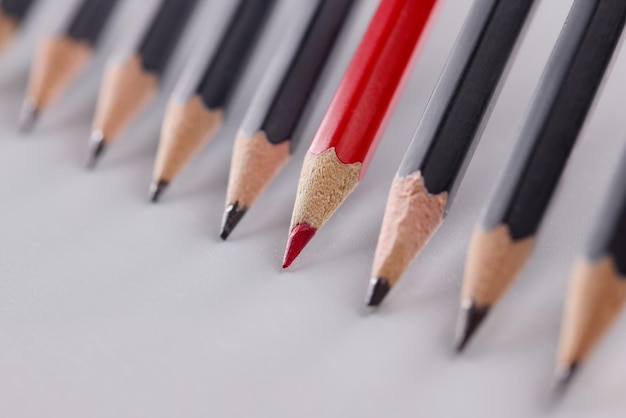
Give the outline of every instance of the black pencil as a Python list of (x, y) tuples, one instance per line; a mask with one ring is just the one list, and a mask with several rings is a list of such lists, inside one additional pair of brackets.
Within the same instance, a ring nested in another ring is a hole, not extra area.
[(32, 68), (26, 95), (22, 109), (20, 127), (23, 131), (28, 131), (33, 128), (37, 118), (58, 96), (72, 80), (79, 74), (89, 61), (93, 51), (116, 5), (119, 0), (85, 0), (74, 10), (70, 10), (73, 14), (69, 20), (69, 24), (58, 33), (44, 39), (39, 43)]
[(622, 310), (626, 301), (626, 188), (624, 184), (626, 177), (626, 148), (606, 196), (603, 208), (600, 212), (588, 246), (574, 267), (563, 320), (557, 370), (557, 377), (561, 386), (567, 384), (582, 363), (591, 352)]
[(88, 165), (93, 168), (106, 148), (115, 141), (120, 133), (132, 120), (157, 92), (159, 82), (169, 63), (170, 59), (191, 14), (197, 4), (197, 0), (162, 0), (154, 9), (145, 11), (149, 18), (144, 20), (139, 31), (135, 32), (134, 36), (126, 40), (124, 50), (108, 63), (102, 86), (91, 135)]
[(535, 236), (564, 169), (618, 45), (626, 20), (626, 2), (622, 0), (575, 0), (571, 10), (539, 84), (514, 150), (486, 207), (484, 216), (476, 229), (470, 245), (461, 299), (462, 306), (459, 320), (457, 348), (462, 349), (494, 305), (514, 280), (530, 256)]
[(26, 17), (36, 0), (5, 0), (0, 2), (0, 52), (5, 48), (14, 36), (22, 22)]
[(289, 33), (277, 52), (248, 110), (235, 142), (228, 188), (225, 213), (221, 233), (221, 238), (226, 239), (252, 205), (287, 163), (299, 140), (294, 134), (304, 115), (309, 102), (355, 0), (320, 0), (307, 2), (306, 15), (297, 23), (296, 33)]
[[(235, 89), (259, 38), (276, 0), (239, 0), (232, 12), (232, 16), (220, 35), (218, 44), (211, 44), (208, 52), (198, 53), (203, 60), (189, 63), (186, 74), (182, 78), (179, 87), (170, 100), (163, 124), (160, 143), (155, 165), (153, 180), (150, 190), (152, 201), (156, 202), (168, 186), (187, 163), (220, 128), (230, 98)], [(234, 7), (231, 2), (224, 7)]]
[(367, 303), (370, 307), (379, 305), (440, 225), (459, 185), (481, 135), (482, 128), (514, 52), (536, 0), (476, 0), (471, 10), (429, 103), (392, 184), (375, 256)]

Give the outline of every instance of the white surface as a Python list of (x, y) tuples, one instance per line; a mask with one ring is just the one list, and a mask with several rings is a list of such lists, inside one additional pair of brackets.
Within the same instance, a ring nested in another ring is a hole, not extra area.
[[(543, 0), (447, 222), (379, 312), (371, 315), (362, 307), (371, 261), (390, 181), (430, 94), (470, 4), (467, 0), (446, 1), (366, 180), (287, 272), (279, 269), (304, 146), (287, 169), (225, 244), (218, 239), (232, 138), (280, 31), (280, 24), (274, 25), (233, 103), (227, 127), (171, 189), (161, 205), (149, 206), (146, 196), (166, 94), (120, 139), (95, 173), (85, 173), (82, 165), (104, 55), (100, 55), (91, 73), (80, 80), (45, 119), (30, 139), (15, 135), (16, 117), (26, 80), (28, 54), (41, 27), (33, 20), (26, 33), (0, 61), (0, 192), (3, 200), (0, 224), (0, 414), (4, 417), (231, 417), (311, 418), (330, 417), (436, 417), (616, 416), (625, 410), (626, 363), (622, 360), (626, 325), (622, 320), (592, 357), (562, 404), (552, 407), (547, 402), (558, 336), (563, 297), (570, 266), (584, 238), (626, 134), (622, 100), (626, 86), (626, 56), (619, 61), (576, 151), (544, 227), (532, 263), (495, 311), (465, 355), (455, 358), (451, 348), (465, 248), (474, 222), (515, 135), (533, 89), (572, 1)], [(310, 138), (376, 2), (367, 0), (357, 12), (304, 134)], [(118, 27), (130, 24), (141, 2), (134, 1), (118, 17)], [(49, 0), (34, 20), (45, 21), (61, 0)], [(287, 0), (278, 17), (284, 22), (295, 0)], [(103, 50), (109, 50), (120, 30), (110, 31)], [(175, 78), (171, 72), (165, 89), (169, 92)]]

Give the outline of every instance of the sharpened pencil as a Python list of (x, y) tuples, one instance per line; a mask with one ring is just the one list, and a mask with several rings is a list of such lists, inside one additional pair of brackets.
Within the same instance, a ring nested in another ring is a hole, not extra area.
[(624, 184), (626, 177), (626, 148), (618, 166), (592, 233), (590, 242), (574, 267), (565, 308), (562, 326), (560, 347), (557, 362), (557, 378), (561, 387), (567, 384), (607, 331), (623, 309), (626, 299), (626, 188)]
[(482, 134), (482, 130), (517, 45), (536, 0), (476, 0), (457, 39), (456, 43), (392, 184), (375, 255), (367, 301), (368, 306), (376, 306), (380, 304), (441, 224), (460, 184)]
[(136, 31), (133, 37), (125, 41), (124, 49), (107, 64), (92, 129), (88, 162), (88, 167), (94, 167), (106, 148), (110, 146), (124, 129), (157, 93), (159, 83), (170, 62), (171, 56), (196, 5), (198, 0), (163, 0), (151, 9), (144, 11), (144, 16), (138, 17), (140, 30)]
[(395, 99), (402, 90), (400, 86), (408, 74), (414, 57), (436, 4), (438, 0), (411, 1), (393, 0), (383, 0), (378, 7), (350, 63), (318, 131), (306, 155), (301, 174), (283, 265), (284, 269), (291, 264), (320, 228), (328, 221), (361, 180), (374, 154), (395, 104)]
[(5, 0), (0, 2), (0, 52), (2, 52), (13, 38), (18, 30), (20, 25), (27, 15), (36, 1), (37, 0)]
[(622, 0), (575, 0), (539, 84), (512, 154), (485, 209), (482, 220), (476, 228), (469, 247), (461, 298), (461, 308), (458, 327), (457, 348), (462, 350), (487, 316), (490, 310), (513, 282), (531, 255), (534, 239), (562, 174), (616, 50), (626, 21), (626, 3)]
[(299, 140), (294, 134), (305, 114), (305, 110), (315, 89), (355, 0), (318, 0), (307, 2), (303, 9), (310, 8), (302, 19), (296, 21), (293, 30), (285, 36), (285, 40), (279, 48), (252, 101), (235, 142), (221, 235), (225, 241), (247, 211), (287, 163)]
[(68, 25), (58, 34), (45, 38), (39, 43), (32, 67), (28, 86), (22, 109), (20, 120), (20, 129), (25, 132), (30, 131), (34, 126), (39, 115), (48, 108), (65, 89), (70, 82), (82, 71), (90, 60), (95, 47), (116, 5), (119, 0), (84, 0), (73, 13)]
[(162, 128), (160, 141), (150, 193), (153, 202), (157, 202), (168, 186), (193, 157), (217, 132), (220, 128), (231, 97), (247, 64), (275, 4), (276, 0), (241, 0), (236, 3), (231, 1), (224, 5), (228, 10), (229, 17), (225, 19), (229, 23), (220, 29), (219, 42), (210, 42), (197, 56), (204, 60), (193, 59), (168, 105)]

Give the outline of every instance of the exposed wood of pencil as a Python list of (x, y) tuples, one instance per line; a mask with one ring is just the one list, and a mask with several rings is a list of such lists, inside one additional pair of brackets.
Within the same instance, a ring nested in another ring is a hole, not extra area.
[(18, 21), (12, 16), (0, 10), (0, 52), (4, 49), (14, 36), (17, 30), (18, 26)]
[(396, 176), (393, 181), (387, 202), (387, 205), (373, 263), (372, 278), (379, 280), (384, 280), (389, 287), (395, 285), (402, 274), (408, 267), (416, 253), (423, 248), (434, 232), (442, 222), (447, 201), (447, 193), (432, 195), (426, 190), (421, 173), (417, 172), (405, 177)]
[(301, 172), (301, 180), (298, 186), (296, 203), (290, 227), (294, 227), (298, 224), (306, 224), (316, 229), (320, 229), (333, 214), (339, 206), (358, 184), (361, 163), (345, 164), (338, 159), (334, 148), (330, 148), (318, 156), (307, 152)]
[(92, 129), (99, 134), (105, 144), (109, 144), (117, 138), (122, 130), (155, 94), (158, 86), (158, 79), (156, 74), (146, 71), (142, 66), (140, 57), (136, 55), (121, 64), (112, 64), (107, 67), (101, 89)]
[(29, 12), (36, 0), (22, 0), (20, 1), (8, 1), (0, 2), (0, 52), (4, 49), (14, 36), (23, 20)]
[(283, 267), (288, 267), (298, 255), (303, 246), (298, 245), (294, 247), (291, 245), (294, 239), (299, 239), (299, 231), (306, 230), (306, 241), (310, 240), (316, 231), (320, 229), (332, 216), (348, 195), (352, 192), (359, 182), (359, 175), (361, 171), (362, 163), (345, 164), (339, 160), (334, 148), (330, 148), (318, 156), (308, 152), (305, 157), (298, 187), (296, 202), (293, 213), (290, 229), (291, 233), (287, 247), (296, 249), (296, 251), (286, 251)]
[(67, 85), (87, 64), (92, 54), (92, 48), (88, 43), (75, 40), (66, 36), (44, 39), (40, 44), (37, 50), (31, 72), (25, 100), (26, 105), (32, 107), (37, 113), (48, 107), (57, 96)]
[(462, 291), (462, 303), (466, 305), (470, 304), (482, 308), (488, 308), (498, 300), (514, 280), (530, 256), (534, 241), (532, 237), (517, 241), (513, 240), (506, 225), (501, 225), (487, 232), (479, 228), (475, 230), (469, 248)]
[(626, 277), (618, 272), (613, 259), (609, 257), (604, 257), (596, 261), (591, 261), (585, 258), (578, 261), (573, 273), (564, 314), (558, 361), (558, 369), (565, 370), (584, 361), (606, 331), (622, 310), (626, 301)]
[(160, 143), (157, 155), (153, 179), (153, 186), (160, 184), (169, 184), (186, 164), (221, 127), (224, 113), (222, 109), (214, 109), (210, 110), (205, 107), (200, 96), (195, 95), (186, 103), (171, 102), (168, 106), (163, 124)]
[(234, 148), (227, 194), (227, 207), (236, 205), (242, 210), (249, 209), (259, 196), (271, 182), (274, 177), (280, 172), (289, 159), (290, 155), (290, 143), (286, 141), (275, 145), (269, 142), (264, 132), (258, 132), (251, 137), (240, 131), (237, 136)]
[(40, 113), (48, 107), (74, 78), (79, 74), (89, 61), (92, 51), (100, 36), (116, 5), (119, 0), (83, 0), (76, 8), (66, 28), (60, 34), (43, 40), (39, 44), (34, 60), (26, 96), (24, 100), (20, 117), (20, 129), (24, 131), (32, 130)]

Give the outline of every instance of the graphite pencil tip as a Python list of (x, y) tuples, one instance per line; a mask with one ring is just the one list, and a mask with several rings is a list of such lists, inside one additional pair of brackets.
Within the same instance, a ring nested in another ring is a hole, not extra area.
[(490, 311), (490, 306), (480, 307), (476, 306), (473, 301), (466, 301), (461, 308), (457, 325), (456, 345), (456, 349), (459, 353), (463, 351)]
[(235, 228), (247, 212), (247, 208), (245, 207), (240, 208), (238, 202), (230, 205), (226, 208), (224, 213), (221, 231), (220, 236), (223, 241), (227, 240), (230, 235)]
[(384, 278), (373, 278), (371, 279), (367, 297), (366, 302), (367, 306), (376, 307), (380, 305), (386, 297), (391, 290), (391, 286), (388, 280)]
[(317, 229), (310, 226), (310, 225), (302, 223), (303, 224), (297, 224), (292, 230), (289, 236), (283, 261), (282, 268), (288, 268), (314, 236), (317, 231)]
[(39, 110), (35, 103), (30, 100), (26, 99), (23, 103), (20, 113), (18, 127), (19, 125), (19, 131), (23, 133), (30, 133), (34, 128), (39, 116)]
[(165, 180), (160, 180), (157, 182), (155, 182), (151, 184), (150, 189), (150, 199), (153, 203), (157, 203), (160, 199), (162, 195), (168, 187), (169, 186), (169, 182)]
[(106, 149), (106, 140), (103, 133), (100, 131), (93, 131), (91, 135), (89, 143), (90, 143), (89, 148), (86, 164), (87, 169), (94, 169), (100, 159), (104, 153)]
[(554, 393), (558, 396), (562, 395), (566, 391), (574, 377), (579, 368), (578, 363), (573, 363), (568, 366), (559, 368), (555, 374), (555, 378)]

